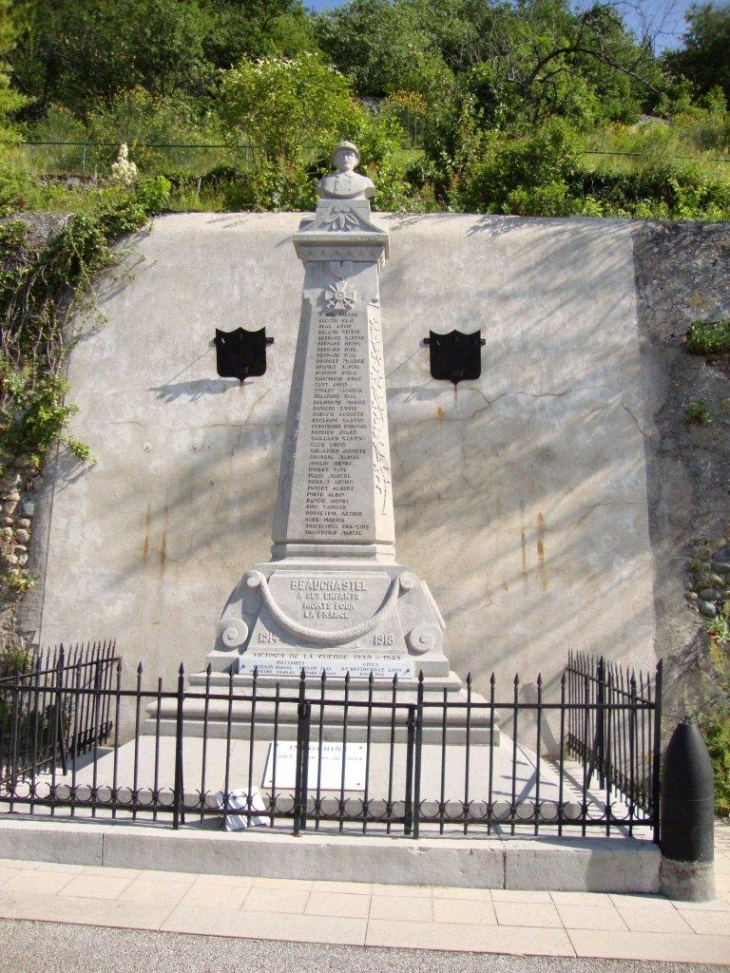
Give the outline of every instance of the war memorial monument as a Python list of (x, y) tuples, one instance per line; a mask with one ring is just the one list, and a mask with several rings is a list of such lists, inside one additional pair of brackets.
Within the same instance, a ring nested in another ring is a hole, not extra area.
[(462, 683), (450, 670), (443, 648), (445, 622), (425, 582), (397, 562), (378, 273), (388, 255), (389, 235), (371, 219), (369, 199), (375, 190), (371, 181), (354, 170), (359, 157), (352, 143), (339, 144), (333, 157), (339, 171), (320, 180), (317, 212), (294, 237), (294, 247), (305, 268), (301, 319), (274, 520), (272, 560), (248, 570), (222, 615), (216, 647), (209, 657), (214, 669), (230, 669), (278, 679), (300, 675), (344, 677), (412, 680), (422, 671), (430, 686), (459, 691)]

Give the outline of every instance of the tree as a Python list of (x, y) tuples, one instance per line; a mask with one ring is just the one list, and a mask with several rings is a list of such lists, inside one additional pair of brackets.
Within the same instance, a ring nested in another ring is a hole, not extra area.
[(12, 59), (14, 75), (21, 90), (35, 100), (36, 114), (43, 114), (50, 103), (61, 104), (83, 118), (99, 107), (110, 107), (118, 94), (142, 86), (156, 97), (166, 97), (179, 91), (201, 95), (213, 81), (216, 69), (205, 61), (203, 46), (207, 22), (204, 11), (196, 2), (180, 3), (175, 0), (56, 0), (52, 3), (41, 0), (21, 0), (18, 6), (20, 34)]
[(295, 59), (267, 58), (255, 62), (246, 59), (223, 75), (218, 113), (235, 141), (248, 147), (253, 157), (268, 163), (280, 161), (287, 166), (295, 165), (306, 149), (331, 145), (352, 128), (357, 114), (362, 110), (351, 97), (350, 86), (346, 78), (316, 55), (304, 53)]
[(316, 49), (316, 43), (313, 38), (312, 20), (306, 13), (299, 0), (213, 0), (208, 9), (209, 23), (204, 44), (206, 58), (219, 69), (228, 69), (236, 65), (243, 57), (254, 58), (278, 55), (292, 57), (302, 52)]
[(714, 87), (720, 87), (724, 92), (726, 100), (730, 105), (730, 3), (718, 5), (707, 3), (691, 6), (685, 17), (688, 27), (683, 39), (684, 49), (667, 53), (665, 57), (666, 64), (673, 75), (678, 78), (684, 77), (691, 82), (697, 95), (707, 95)]
[(36, 114), (43, 115), (50, 104), (62, 105), (83, 118), (99, 107), (109, 109), (118, 94), (142, 87), (158, 99), (181, 93), (196, 98), (208, 97), (217, 89), (218, 69), (229, 68), (243, 56), (259, 57), (275, 53), (293, 54), (312, 45), (309, 21), (298, 0), (85, 0), (18, 0), (22, 29), (13, 61), (15, 76), (21, 89), (36, 101)]
[(632, 121), (638, 115), (647, 96), (656, 94), (663, 87), (663, 77), (655, 62), (649, 44), (638, 44), (613, 6), (602, 2), (582, 11), (573, 11), (567, 0), (521, 0), (492, 4), (477, 0), (469, 0), (477, 26), (477, 39), (463, 57), (467, 84), (487, 118), (507, 122), (521, 117), (525, 125), (532, 125), (556, 114), (588, 128), (600, 121)]
[(351, 78), (356, 91), (360, 96), (379, 97), (401, 90), (435, 94), (454, 80), (443, 58), (432, 29), (439, 19), (441, 0), (434, 0), (435, 6), (401, 0), (351, 0), (350, 4), (327, 11), (315, 20), (315, 31), (320, 47), (342, 73)]
[(359, 94), (381, 96), (400, 90), (420, 92), (442, 117), (445, 109), (459, 112), (455, 86), (474, 96), (484, 127), (501, 126), (519, 121), (528, 127), (556, 113), (586, 127), (604, 120), (635, 120), (648, 96), (663, 88), (663, 77), (653, 57), (651, 44), (637, 42), (612, 3), (596, 3), (588, 9), (575, 11), (569, 0), (353, 0), (346, 6), (327, 12), (317, 20), (316, 32), (321, 47), (343, 73), (350, 75)]
[(25, 104), (26, 99), (12, 88), (10, 84), (9, 68), (5, 61), (15, 42), (16, 34), (16, 29), (11, 17), (11, 0), (0, 0), (0, 144), (17, 141), (18, 133), (8, 118)]

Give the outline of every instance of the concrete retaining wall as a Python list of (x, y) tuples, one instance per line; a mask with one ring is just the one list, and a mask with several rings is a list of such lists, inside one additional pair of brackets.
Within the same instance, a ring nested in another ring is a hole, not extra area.
[(507, 889), (541, 889), (588, 892), (658, 893), (661, 858), (659, 848), (648, 840), (585, 838), (494, 839), (423, 839), (363, 837), (303, 833), (299, 838), (253, 830), (234, 834), (213, 830), (186, 829), (175, 832), (168, 828), (115, 824), (2, 820), (0, 824), (0, 838), (5, 858), (102, 866), (297, 879), (427, 885)]
[[(644, 667), (653, 665), (654, 617), (643, 432), (648, 392), (640, 363), (630, 223), (610, 220), (537, 220), (459, 215), (378, 216), (391, 232), (391, 257), (380, 279), (399, 560), (428, 581), (447, 623), (446, 650), (457, 673), (474, 672), (476, 689), (485, 692), (493, 669), (508, 696), (515, 671), (529, 684), (541, 670), (548, 683), (560, 673), (569, 649), (600, 653)], [(302, 214), (192, 214), (160, 217), (127, 259), (131, 276), (100, 281), (98, 302), (107, 322), (96, 329), (86, 320), (69, 364), (70, 398), (81, 407), (72, 432), (90, 445), (98, 464), (80, 470), (61, 458), (44, 491), (46, 565), (38, 628), (42, 644), (114, 636), (129, 668), (142, 661), (149, 676), (172, 680), (181, 660), (191, 672), (203, 667), (225, 599), (244, 571), (267, 556), (300, 306), (302, 271), (290, 241)], [(455, 386), (432, 380), (423, 337), (455, 328), (483, 331), (482, 378)], [(266, 375), (244, 382), (217, 378), (212, 340), (216, 327), (229, 331), (240, 326), (274, 336)]]

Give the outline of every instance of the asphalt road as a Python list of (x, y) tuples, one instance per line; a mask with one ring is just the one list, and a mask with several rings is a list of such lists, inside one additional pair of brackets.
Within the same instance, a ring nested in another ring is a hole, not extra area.
[(520, 957), (501, 955), (336, 946), (198, 936), (26, 921), (0, 920), (0, 973), (171, 973), (325, 973), (546, 973), (706, 973), (730, 968), (697, 964), (657, 963), (553, 957)]

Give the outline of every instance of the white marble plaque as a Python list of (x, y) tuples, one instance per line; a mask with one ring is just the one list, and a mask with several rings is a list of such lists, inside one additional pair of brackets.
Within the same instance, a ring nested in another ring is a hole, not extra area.
[(413, 678), (415, 674), (414, 662), (406, 656), (360, 653), (349, 655), (318, 650), (310, 652), (287, 653), (282, 651), (264, 651), (257, 649), (243, 654), (240, 659), (239, 673), (252, 673), (256, 667), (260, 676), (299, 677), (303, 668), (307, 677), (321, 677), (323, 670), (328, 677), (343, 678), (349, 673), (352, 678), (369, 678), (371, 671), (376, 679), (392, 679), (396, 674), (400, 678)]
[[(312, 743), (309, 748), (308, 761), (308, 791), (321, 790), (339, 791), (342, 787), (343, 745), (336, 743)], [(274, 782), (274, 762), (276, 767), (276, 789), (294, 790), (296, 782), (296, 768), (297, 746), (295, 742), (270, 743), (262, 786), (270, 789)], [(347, 744), (344, 763), (345, 770), (344, 781), (344, 791), (364, 791), (366, 770), (366, 744)]]

